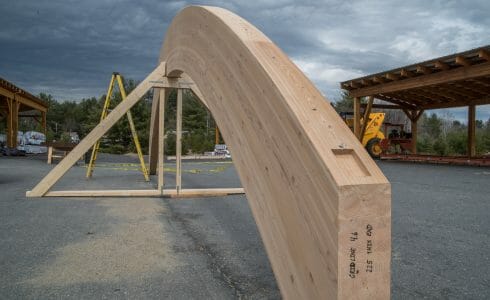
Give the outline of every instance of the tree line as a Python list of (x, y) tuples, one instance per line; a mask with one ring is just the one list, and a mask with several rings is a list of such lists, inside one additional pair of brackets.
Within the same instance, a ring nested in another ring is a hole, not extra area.
[[(48, 103), (47, 122), (47, 141), (54, 141), (71, 142), (70, 133), (76, 132), (81, 139), (85, 136), (99, 123), (106, 96), (87, 98), (80, 101), (60, 101), (48, 94), (40, 93), (39, 98)], [(201, 153), (214, 150), (215, 135), (215, 122), (210, 113), (195, 96), (192, 92), (185, 90), (183, 94), (183, 126), (182, 149), (183, 153)], [(119, 154), (136, 152), (127, 118), (123, 116), (108, 132), (101, 140), (101, 152)], [(151, 108), (153, 95), (151, 91), (142, 97), (140, 101), (131, 108), (131, 112), (141, 146), (144, 154), (148, 154)], [(175, 155), (176, 103), (176, 92), (174, 89), (166, 102), (165, 115), (165, 155)], [(19, 130), (25, 131), (34, 130), (42, 132), (40, 124), (31, 119), (23, 119), (19, 126)], [(122, 101), (121, 93), (115, 89), (111, 98), (111, 109)], [(125, 92), (129, 94), (137, 85), (134, 80), (125, 80)]]
[[(59, 101), (48, 94), (40, 93), (39, 98), (47, 102), (49, 106), (47, 114), (47, 141), (70, 141), (70, 132), (77, 132), (81, 139), (88, 134), (100, 121), (100, 116), (106, 96), (87, 98), (77, 102), (73, 101)], [(418, 135), (417, 148), (419, 153), (441, 155), (465, 155), (467, 151), (467, 125), (455, 119), (450, 113), (438, 114), (425, 112), (418, 121)], [(215, 141), (214, 130), (216, 124), (211, 114), (190, 91), (184, 91), (183, 96), (183, 134), (182, 147), (183, 153), (200, 153), (213, 150)], [(129, 127), (127, 117), (122, 117), (101, 140), (101, 151), (119, 154), (136, 152)], [(148, 92), (131, 110), (143, 152), (148, 153), (152, 92)], [(165, 110), (165, 154), (170, 155), (175, 155), (176, 103), (176, 92), (172, 91), (169, 96)], [(490, 154), (490, 118), (486, 120), (476, 120), (476, 146), (477, 154)], [(345, 93), (331, 105), (339, 112), (348, 112), (353, 110), (353, 100)], [(19, 127), (21, 131), (33, 130), (42, 131), (40, 125), (31, 119), (22, 119)], [(111, 98), (111, 107), (115, 107), (122, 99), (120, 92), (115, 90)], [(128, 79), (125, 83), (125, 87), (127, 94), (136, 87), (136, 82)], [(403, 112), (391, 110), (386, 110), (387, 118), (394, 114), (403, 114)]]

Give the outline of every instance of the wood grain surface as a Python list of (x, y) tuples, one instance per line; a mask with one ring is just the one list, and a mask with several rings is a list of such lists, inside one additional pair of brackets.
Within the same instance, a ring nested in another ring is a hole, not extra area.
[(274, 43), (247, 21), (226, 10), (214, 7), (191, 6), (184, 9), (175, 17), (168, 30), (160, 55), (160, 62), (166, 61), (166, 73), (168, 77), (184, 76), (192, 79), (203, 100), (211, 111), (231, 152), (282, 294), (286, 299), (386, 299), (390, 298), (391, 208), (391, 193), (388, 181), (329, 103), (308, 79)]

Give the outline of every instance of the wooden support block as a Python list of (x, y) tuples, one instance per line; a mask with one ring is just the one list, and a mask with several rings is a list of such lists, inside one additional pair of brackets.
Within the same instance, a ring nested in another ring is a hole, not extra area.
[(432, 73), (432, 71), (429, 67), (421, 65), (419, 65), (416, 67), (416, 71), (419, 73), (428, 74)]
[(450, 68), (448, 64), (444, 62), (440, 61), (436, 61), (438, 62), (435, 62), (435, 67), (441, 70), (449, 70)]
[(412, 72), (405, 69), (402, 69), (401, 72), (401, 76), (409, 78), (414, 76), (414, 74)]
[(463, 56), (457, 56), (455, 60), (456, 64), (458, 64), (466, 67), (471, 65), (471, 63)]
[(490, 61), (490, 53), (487, 51), (483, 49), (479, 51), (478, 56), (483, 59), (487, 61)]
[(52, 164), (53, 154), (53, 148), (52, 146), (48, 146), (48, 151), (47, 164)]

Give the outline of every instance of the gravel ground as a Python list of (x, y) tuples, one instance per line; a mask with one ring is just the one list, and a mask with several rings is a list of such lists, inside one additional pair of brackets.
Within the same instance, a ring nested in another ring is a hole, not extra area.
[[(0, 157), (0, 298), (162, 298), (183, 299), (206, 298), (222, 299), (237, 298), (281, 298), (245, 197), (237, 196), (183, 200), (151, 198), (55, 198), (25, 199), (25, 191), (31, 189), (50, 169), (42, 156), (20, 158)], [(380, 162), (380, 166), (392, 183), (393, 194), (392, 261), (392, 295), (394, 299), (490, 299), (489, 253), (490, 169), (388, 162)], [(92, 181), (84, 180), (85, 167), (81, 164), (75, 167), (56, 185), (56, 189), (90, 189), (113, 188), (142, 189), (154, 186), (156, 182), (146, 183), (140, 173), (134, 157), (101, 155)], [(240, 183), (230, 162), (184, 162), (183, 187), (239, 187)], [(173, 186), (174, 164), (167, 163), (166, 185)]]

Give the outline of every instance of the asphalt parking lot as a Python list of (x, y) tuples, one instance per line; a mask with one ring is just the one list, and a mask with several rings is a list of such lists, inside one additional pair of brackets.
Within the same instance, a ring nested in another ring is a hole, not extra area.
[[(166, 298), (179, 299), (202, 298), (226, 299), (231, 298), (281, 298), (245, 196), (234, 196), (183, 200), (151, 198), (53, 198), (25, 199), (25, 191), (31, 189), (51, 168), (42, 159), (0, 157), (0, 299), (27, 298)], [(379, 162), (380, 166), (392, 183), (392, 298), (397, 299), (490, 299), (490, 238), (490, 169), (388, 162)], [(75, 189), (122, 188), (131, 189), (148, 188), (150, 184), (144, 181), (136, 165), (123, 158), (99, 163), (92, 180), (85, 181), (83, 165), (75, 166), (54, 188)], [(203, 162), (184, 162), (184, 187), (240, 187), (239, 181), (231, 162)], [(173, 164), (167, 164), (166, 184), (173, 185)]]

